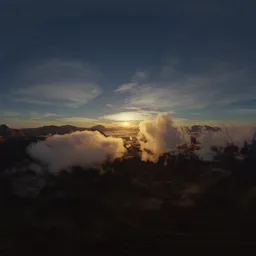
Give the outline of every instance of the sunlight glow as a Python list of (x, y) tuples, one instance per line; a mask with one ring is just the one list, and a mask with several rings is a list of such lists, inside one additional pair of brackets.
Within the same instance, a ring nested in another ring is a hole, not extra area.
[(123, 122), (122, 125), (126, 127), (130, 126), (130, 123), (128, 122)]
[(135, 111), (121, 112), (113, 114), (103, 116), (104, 119), (115, 121), (121, 121), (125, 122), (130, 121), (138, 121), (152, 119), (152, 118), (153, 117), (152, 112), (144, 111), (139, 110), (141, 111)]

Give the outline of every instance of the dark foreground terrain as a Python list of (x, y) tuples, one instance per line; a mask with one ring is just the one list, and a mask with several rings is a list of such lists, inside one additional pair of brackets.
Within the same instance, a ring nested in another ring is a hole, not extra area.
[[(40, 252), (45, 253), (52, 253), (98, 251), (106, 252), (159, 251), (166, 250), (170, 252), (177, 249), (182, 250), (206, 246), (210, 249), (222, 247), (233, 249), (248, 248), (255, 245), (256, 215), (256, 167), (250, 159), (240, 161), (233, 158), (232, 154), (223, 154), (218, 162), (210, 163), (205, 163), (193, 158), (188, 159), (181, 155), (177, 157), (170, 157), (166, 167), (161, 158), (158, 164), (141, 162), (137, 157), (122, 160), (117, 160), (113, 163), (104, 165), (102, 171), (94, 170), (84, 170), (79, 167), (73, 168), (73, 172), (63, 172), (56, 176), (48, 173), (37, 173), (29, 171), (30, 161), (24, 150), (28, 142), (24, 141), (10, 149), (2, 148), (1, 154), (6, 153), (1, 167), (0, 192), (1, 207), (0, 230), (1, 237), (0, 248), (2, 253)], [(22, 171), (7, 172), (3, 170), (14, 166)]]

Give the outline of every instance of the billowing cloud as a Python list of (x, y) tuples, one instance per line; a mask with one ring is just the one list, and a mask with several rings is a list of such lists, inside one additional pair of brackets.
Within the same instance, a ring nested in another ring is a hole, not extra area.
[(212, 131), (204, 131), (202, 135), (199, 140), (200, 140), (200, 150), (199, 150), (195, 153), (203, 160), (208, 161), (212, 161), (216, 155), (216, 152), (212, 150), (212, 146), (213, 147), (223, 148), (227, 146), (228, 139), (225, 131), (214, 132)]
[(95, 132), (89, 131), (84, 131), (63, 135), (55, 135), (35, 144), (33, 144), (28, 148), (28, 152), (33, 158), (37, 159), (44, 164), (47, 165), (49, 170), (53, 173), (57, 173), (62, 170), (66, 170), (73, 166), (80, 166), (84, 168), (92, 168), (90, 167), (99, 168), (106, 160), (121, 157), (126, 151), (121, 138), (107, 137), (96, 131)]
[(12, 90), (12, 97), (15, 102), (23, 102), (32, 104), (53, 105), (57, 105), (71, 107), (78, 107), (87, 103), (101, 94), (101, 90), (97, 83), (97, 81), (99, 74), (93, 70), (90, 66), (78, 61), (49, 60), (38, 63), (32, 67), (27, 67), (20, 73), (22, 73), (19, 78), (20, 88)]
[(159, 114), (156, 119), (152, 120), (142, 121), (139, 125), (139, 133), (138, 137), (140, 145), (142, 151), (142, 155), (141, 157), (143, 161), (151, 161), (156, 162), (163, 153), (171, 152), (171, 151), (175, 150), (178, 145), (182, 143), (182, 134), (180, 130), (175, 126), (173, 121), (171, 117), (166, 114)]
[(212, 161), (216, 155), (217, 155), (215, 151), (212, 150), (212, 147), (216, 147), (222, 150), (228, 145), (232, 145), (231, 144), (236, 146), (240, 149), (244, 146), (244, 142), (246, 141), (251, 144), (255, 130), (256, 129), (251, 126), (227, 126), (225, 127), (223, 126), (221, 131), (217, 132), (209, 131), (203, 131), (202, 135), (199, 139), (200, 143), (200, 148), (202, 148), (195, 153), (203, 160), (205, 160)]

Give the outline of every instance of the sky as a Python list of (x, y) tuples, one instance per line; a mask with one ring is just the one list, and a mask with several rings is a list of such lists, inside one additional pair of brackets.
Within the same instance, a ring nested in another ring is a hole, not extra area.
[(159, 113), (168, 113), (178, 121), (188, 123), (200, 123), (215, 124), (219, 123), (256, 124), (256, 75), (255, 70), (256, 64), (255, 1), (220, 0), (210, 1), (194, 0), (160, 1), (110, 1), (47, 0), (28, 1), (0, 0), (0, 123), (5, 123), (12, 127), (22, 128), (53, 124), (58, 125), (69, 124), (85, 127), (97, 124), (111, 126), (128, 122), (135, 124), (141, 120), (152, 119)]

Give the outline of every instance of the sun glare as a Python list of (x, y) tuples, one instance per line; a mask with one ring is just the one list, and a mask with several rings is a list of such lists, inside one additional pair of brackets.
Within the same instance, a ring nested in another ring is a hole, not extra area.
[(129, 122), (123, 122), (123, 126), (126, 127), (128, 127), (130, 125)]

